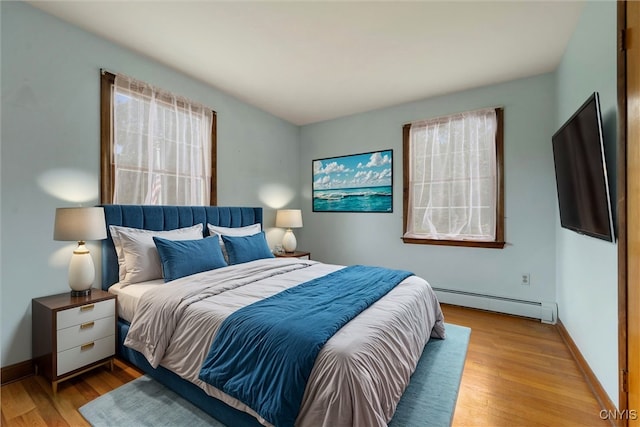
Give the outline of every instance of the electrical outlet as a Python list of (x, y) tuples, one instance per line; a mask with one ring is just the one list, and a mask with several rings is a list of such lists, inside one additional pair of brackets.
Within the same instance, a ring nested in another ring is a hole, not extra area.
[(528, 273), (523, 273), (521, 276), (521, 285), (525, 286), (529, 286), (530, 284), (530, 274)]

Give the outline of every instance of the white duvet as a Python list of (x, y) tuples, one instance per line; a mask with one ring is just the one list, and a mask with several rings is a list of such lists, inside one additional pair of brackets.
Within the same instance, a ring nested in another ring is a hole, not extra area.
[[(386, 426), (392, 416), (429, 337), (444, 338), (443, 316), (435, 294), (427, 282), (416, 276), (411, 276), (339, 330), (325, 345), (318, 355), (306, 388), (296, 426), (368, 426)], [(161, 365), (202, 388), (210, 395), (254, 416), (264, 425), (271, 425), (245, 404), (198, 379), (200, 368), (221, 322), (237, 309), (296, 285), (337, 270), (343, 266), (323, 264), (312, 261), (287, 258), (275, 258), (255, 261), (197, 274), (173, 281), (143, 293), (124, 344), (144, 354), (153, 367)]]

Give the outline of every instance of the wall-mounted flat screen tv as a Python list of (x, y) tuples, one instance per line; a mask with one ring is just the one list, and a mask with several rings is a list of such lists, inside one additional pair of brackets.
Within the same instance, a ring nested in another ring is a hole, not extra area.
[(552, 140), (561, 225), (578, 233), (613, 242), (615, 239), (603, 141), (602, 122), (598, 93), (594, 92), (563, 126), (553, 135)]

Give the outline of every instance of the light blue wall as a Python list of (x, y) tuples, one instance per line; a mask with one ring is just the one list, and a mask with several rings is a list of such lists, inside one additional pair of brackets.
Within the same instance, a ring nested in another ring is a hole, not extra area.
[[(239, 101), (198, 81), (65, 23), (22, 2), (4, 2), (0, 3), (1, 21), (2, 126), (1, 133), (1, 303), (2, 345), (1, 366), (8, 366), (31, 358), (31, 298), (69, 291), (66, 271), (73, 245), (52, 241), (52, 231), (55, 208), (72, 204), (46, 193), (36, 180), (52, 169), (65, 168), (86, 173), (93, 183), (95, 195), (86, 205), (98, 203), (99, 156), (99, 68), (124, 73), (185, 96), (209, 106), (218, 112), (218, 200), (220, 205), (256, 205), (265, 207), (265, 226), (273, 226), (275, 212), (272, 208), (298, 205), (299, 186), (295, 178), (299, 173), (299, 128)], [(282, 232), (274, 230), (269, 232), (272, 242), (281, 238)], [(99, 261), (98, 250), (93, 250), (94, 260)]]
[[(617, 245), (577, 234), (560, 227), (559, 217), (556, 213), (556, 243), (557, 261), (556, 266), (557, 298), (559, 305), (559, 317), (613, 402), (618, 402), (618, 340)], [(556, 74), (557, 112), (556, 127), (561, 126), (594, 90), (599, 92), (604, 125), (606, 152), (614, 157), (609, 164), (610, 185), (615, 188), (615, 158), (617, 107), (616, 58), (616, 3), (612, 1), (586, 3), (577, 28), (568, 46)]]
[[(304, 227), (299, 246), (311, 251), (314, 258), (325, 262), (345, 264), (363, 263), (410, 269), (428, 280), (434, 287), (466, 291), (532, 301), (555, 301), (555, 209), (556, 201), (552, 153), (550, 140), (555, 123), (554, 74), (545, 74), (536, 77), (504, 83), (305, 126), (301, 129), (301, 173)], [(506, 233), (507, 246), (503, 250), (491, 249), (403, 244), (402, 239), (402, 125), (410, 121), (492, 106), (504, 106), (505, 135), (504, 142)], [(313, 213), (311, 206), (311, 160), (383, 149), (394, 149), (393, 213)], [(531, 285), (527, 287), (520, 284), (521, 273), (531, 273)]]

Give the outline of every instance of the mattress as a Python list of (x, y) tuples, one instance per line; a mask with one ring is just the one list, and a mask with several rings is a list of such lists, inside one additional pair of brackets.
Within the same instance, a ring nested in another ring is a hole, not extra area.
[(118, 316), (130, 323), (134, 317), (139, 301), (144, 293), (159, 286), (164, 284), (164, 279), (157, 279), (149, 281), (129, 285), (124, 285), (120, 283), (117, 283), (108, 288), (109, 293), (117, 296), (117, 300)]

